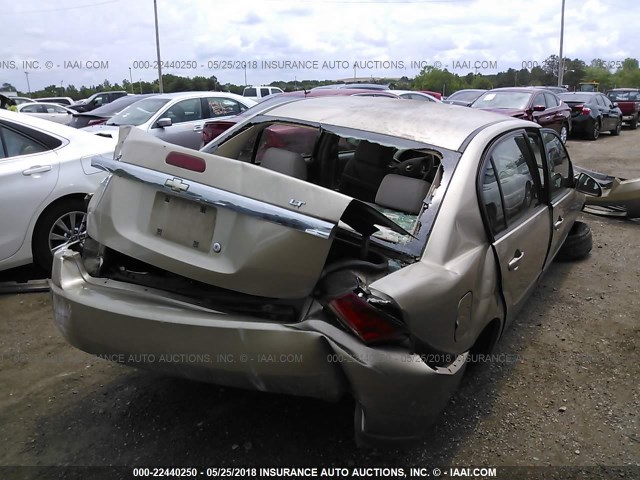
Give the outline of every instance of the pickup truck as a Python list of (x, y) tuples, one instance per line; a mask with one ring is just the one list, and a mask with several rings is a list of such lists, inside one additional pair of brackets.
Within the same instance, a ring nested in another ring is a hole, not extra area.
[(284, 91), (277, 87), (265, 86), (258, 85), (260, 86), (247, 86), (244, 90), (242, 96), (258, 102), (262, 101), (266, 97), (270, 95), (282, 93)]
[(618, 88), (607, 91), (606, 95), (612, 102), (617, 103), (623, 115), (623, 122), (627, 122), (632, 130), (638, 127), (640, 112), (640, 90), (632, 88)]

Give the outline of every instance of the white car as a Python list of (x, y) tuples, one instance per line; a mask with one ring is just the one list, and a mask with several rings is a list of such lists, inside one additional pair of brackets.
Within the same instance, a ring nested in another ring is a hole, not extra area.
[(423, 92), (414, 91), (406, 90), (388, 90), (392, 93), (403, 99), (409, 99), (423, 101), (433, 102), (438, 103), (442, 101), (433, 96)]
[(260, 102), (265, 98), (271, 95), (284, 93), (283, 90), (277, 87), (258, 85), (256, 86), (249, 86), (245, 87), (243, 93), (243, 97)]
[(66, 125), (72, 122), (73, 116), (75, 112), (61, 105), (54, 103), (36, 102), (38, 103), (25, 103), (17, 106), (18, 113), (19, 112)]
[(86, 127), (81, 130), (88, 132), (117, 139), (120, 125), (132, 125), (157, 137), (169, 143), (175, 144), (194, 149), (200, 149), (203, 129), (206, 119), (222, 119), (234, 116), (253, 106), (257, 102), (235, 94), (223, 92), (204, 92), (187, 92), (162, 94), (141, 100), (125, 108), (104, 124)]
[(15, 112), (0, 110), (0, 226), (0, 271), (33, 262), (48, 272), (51, 268), (53, 251), (80, 243), (84, 240), (86, 219), (85, 195), (93, 193), (107, 174), (90, 166), (93, 158), (106, 156), (112, 158), (115, 145), (115, 140), (102, 138), (65, 126)]

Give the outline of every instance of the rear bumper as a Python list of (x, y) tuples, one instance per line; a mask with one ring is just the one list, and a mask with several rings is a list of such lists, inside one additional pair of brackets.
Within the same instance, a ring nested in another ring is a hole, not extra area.
[(466, 365), (466, 355), (462, 355), (448, 368), (433, 369), (422, 362), (419, 357), (399, 348), (369, 348), (351, 335), (321, 319), (321, 313), (300, 323), (286, 325), (245, 316), (224, 314), (170, 298), (166, 293), (125, 283), (89, 277), (78, 254), (71, 251), (62, 251), (55, 254), (51, 284), (55, 323), (68, 342), (86, 352), (119, 362), (192, 379), (221, 385), (311, 397), (332, 401), (350, 392), (358, 404), (356, 415), (356, 438), (363, 443), (418, 439), (425, 429), (444, 407), (461, 379)]

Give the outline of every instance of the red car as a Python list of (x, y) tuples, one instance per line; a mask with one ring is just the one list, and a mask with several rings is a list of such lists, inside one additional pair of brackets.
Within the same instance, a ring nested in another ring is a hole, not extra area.
[(640, 111), (640, 90), (633, 88), (617, 88), (608, 91), (606, 95), (611, 102), (617, 103), (623, 115), (623, 122), (627, 122), (631, 129), (636, 129), (638, 126)]
[(385, 97), (398, 98), (398, 96), (390, 92), (366, 89), (314, 89), (310, 91), (298, 91), (274, 95), (234, 117), (223, 120), (211, 120), (205, 123), (203, 129), (203, 146), (237, 123), (243, 120), (277, 105), (299, 98), (308, 98), (330, 96), (381, 96)]
[(544, 127), (554, 129), (559, 135), (564, 144), (571, 130), (571, 108), (559, 99), (557, 95), (542, 88), (530, 88), (506, 87), (489, 90), (474, 101), (471, 107), (505, 114), (517, 118), (533, 121)]

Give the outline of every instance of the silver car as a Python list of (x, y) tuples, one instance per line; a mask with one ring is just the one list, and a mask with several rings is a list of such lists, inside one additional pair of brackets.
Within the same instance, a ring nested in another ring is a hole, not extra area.
[(255, 101), (231, 93), (221, 92), (208, 92), (187, 92), (163, 94), (141, 100), (131, 105), (112, 117), (109, 121), (102, 125), (86, 127), (82, 130), (100, 135), (117, 138), (119, 127), (123, 125), (133, 125), (169, 143), (175, 144), (194, 149), (200, 148), (202, 139), (202, 132), (204, 124), (207, 119), (221, 119), (236, 115), (255, 105)]
[[(334, 400), (350, 393), (354, 398), (356, 442), (364, 445), (419, 438), (450, 399), (474, 353), (490, 352), (556, 255), (574, 257), (587, 255), (591, 247), (590, 230), (575, 219), (586, 198), (575, 187), (571, 161), (558, 136), (534, 123), (497, 114), (428, 102), (400, 102), (392, 99), (361, 97), (328, 97), (278, 104), (232, 127), (199, 152), (167, 144), (134, 128), (122, 128), (115, 160), (94, 163), (112, 174), (89, 204), (88, 236), (83, 255), (70, 251), (56, 253), (51, 283), (56, 324), (69, 342), (84, 351), (127, 364), (222, 385)], [(292, 138), (304, 138), (305, 149), (287, 150)], [(547, 151), (554, 151), (554, 164), (548, 162)]]

